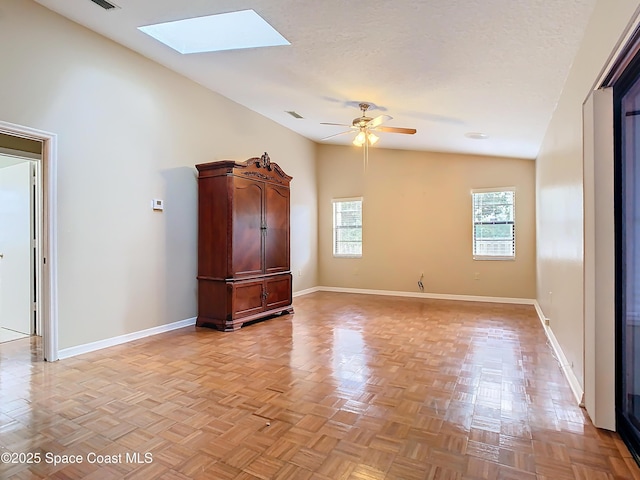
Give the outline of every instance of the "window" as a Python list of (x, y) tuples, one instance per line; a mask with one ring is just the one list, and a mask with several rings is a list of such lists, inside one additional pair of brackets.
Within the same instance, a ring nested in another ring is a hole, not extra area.
[(512, 187), (502, 189), (485, 189), (472, 191), (473, 225), (473, 258), (480, 260), (506, 260), (515, 258), (515, 217), (514, 213), (515, 199), (515, 191)]
[(356, 198), (333, 199), (333, 255), (336, 257), (362, 257), (362, 197)]

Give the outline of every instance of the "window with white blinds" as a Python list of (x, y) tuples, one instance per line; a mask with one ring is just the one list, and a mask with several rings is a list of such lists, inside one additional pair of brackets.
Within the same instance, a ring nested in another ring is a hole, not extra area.
[(473, 226), (473, 258), (477, 260), (510, 260), (515, 259), (515, 189), (511, 188), (485, 189), (472, 191)]
[(333, 255), (336, 257), (362, 257), (362, 197), (352, 198), (333, 199)]

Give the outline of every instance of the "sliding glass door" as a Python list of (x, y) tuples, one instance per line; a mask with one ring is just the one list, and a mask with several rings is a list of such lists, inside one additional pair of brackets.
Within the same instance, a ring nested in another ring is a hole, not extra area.
[(631, 69), (614, 87), (616, 138), (616, 279), (617, 352), (617, 429), (637, 458), (640, 451), (640, 76)]

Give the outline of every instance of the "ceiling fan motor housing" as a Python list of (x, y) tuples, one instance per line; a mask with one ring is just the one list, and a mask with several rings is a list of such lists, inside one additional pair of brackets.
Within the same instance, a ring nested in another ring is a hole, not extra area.
[(359, 104), (359, 106), (362, 112), (362, 116), (354, 119), (351, 126), (362, 129), (366, 127), (368, 123), (373, 119), (366, 116), (366, 112), (371, 106), (371, 104), (363, 102)]
[(352, 124), (354, 127), (361, 128), (365, 127), (372, 119), (371, 117), (361, 116), (363, 117), (358, 117), (353, 120)]

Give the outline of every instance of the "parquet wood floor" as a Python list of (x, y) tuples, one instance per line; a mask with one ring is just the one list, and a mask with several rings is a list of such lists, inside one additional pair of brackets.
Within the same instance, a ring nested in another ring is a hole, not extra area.
[[(640, 471), (616, 434), (596, 429), (574, 401), (531, 306), (487, 304), (319, 292), (295, 299), (295, 314), (250, 325), (230, 334), (190, 327), (53, 363), (42, 362), (38, 344), (32, 338), (0, 345), (0, 454), (40, 454), (40, 463), (0, 464), (0, 479), (98, 479), (335, 480), (424, 479), (509, 480), (640, 480)], [(53, 455), (79, 456), (81, 463), (69, 464), (70, 456), (54, 466)]]

